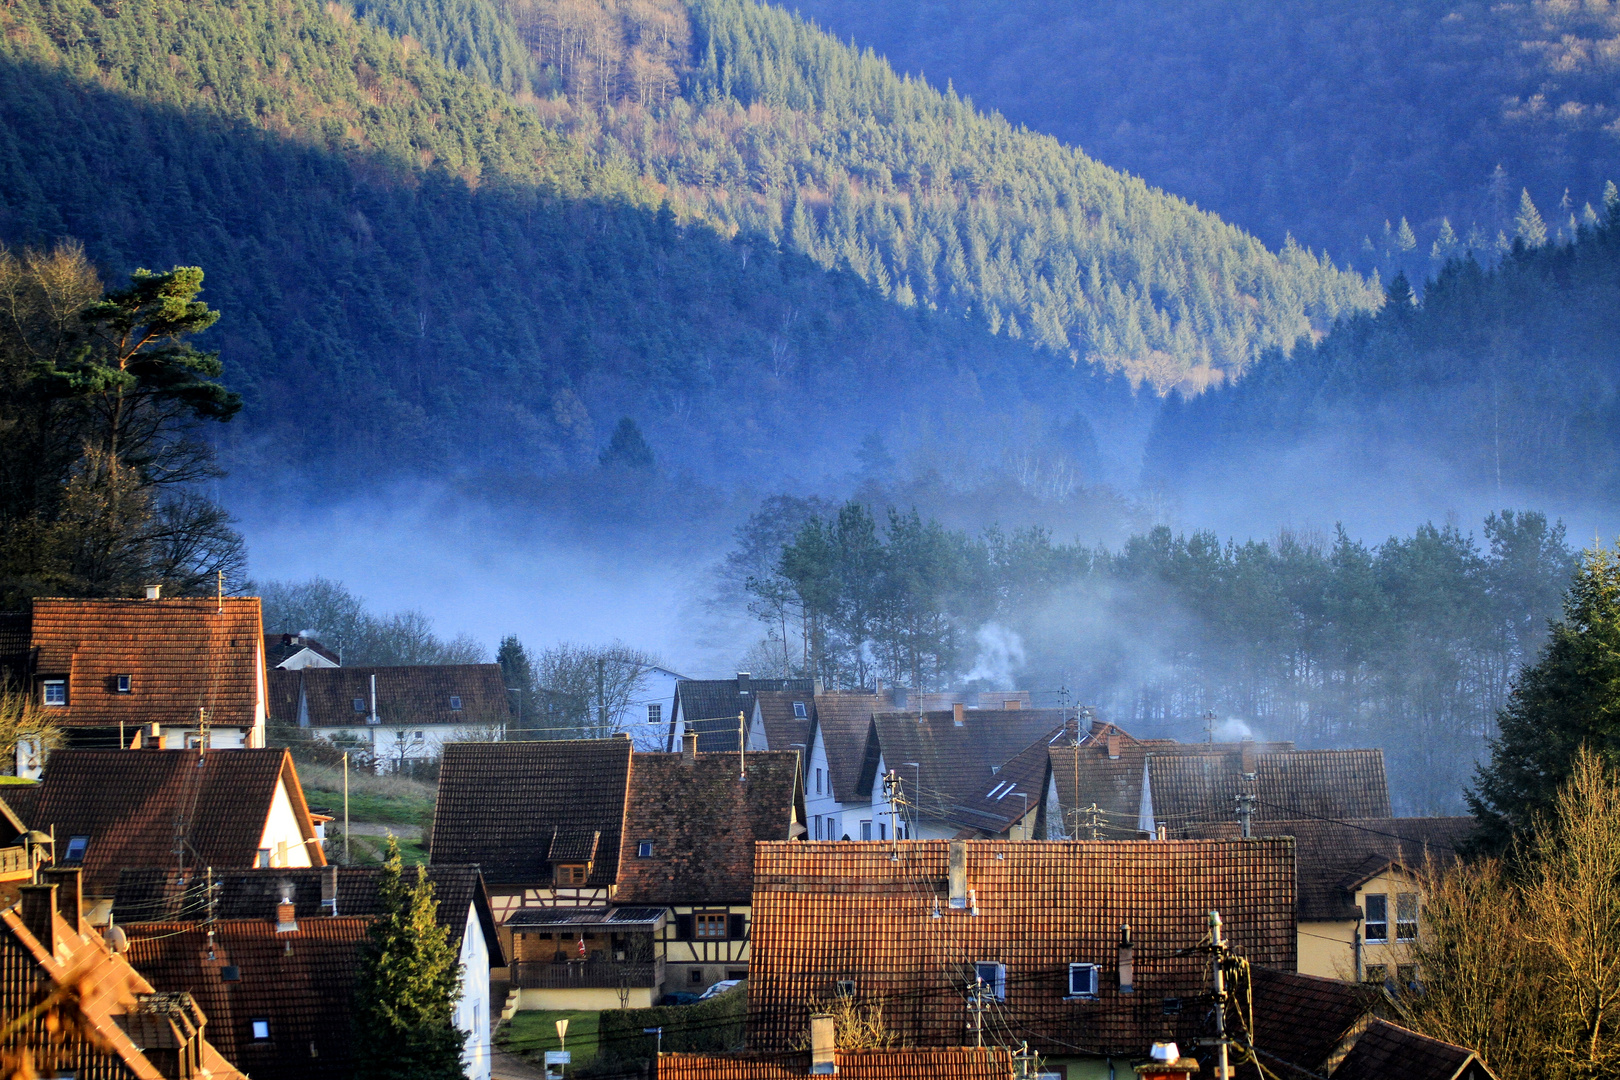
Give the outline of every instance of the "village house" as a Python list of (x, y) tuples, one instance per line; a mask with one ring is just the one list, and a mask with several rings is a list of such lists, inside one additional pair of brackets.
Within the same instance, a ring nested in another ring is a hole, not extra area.
[[(379, 869), (326, 866), (308, 869), (192, 872), (183, 878), (171, 870), (125, 870), (119, 882), (112, 914), (130, 938), (130, 961), (159, 989), (187, 989), (214, 1020), (214, 1036), (220, 1052), (256, 1079), (342, 1073), (349, 1062), (355, 974), (367, 927), (379, 913)], [(491, 1065), (491, 969), (505, 966), (488, 897), (477, 867), (435, 866), (427, 870), (438, 905), (438, 918), (460, 960), (462, 980), (452, 1022), (467, 1035), (463, 1057), (468, 1080), (489, 1080)]]
[[(264, 746), (266, 710), (265, 663), (258, 598), (158, 599), (154, 586), (147, 599), (35, 599), (27, 619), (27, 651), (19, 653), (9, 645), (12, 666), (5, 674), (32, 694), (74, 746), (195, 748), (201, 741), (216, 749)], [(17, 775), (38, 776), (44, 762), (37, 746), (18, 745)], [(21, 620), (11, 619), (9, 636), (20, 637)]]
[(4, 1040), (7, 1051), (28, 1051), (38, 1075), (61, 1077), (128, 1077), (141, 1080), (247, 1079), (210, 1041), (216, 1029), (195, 996), (187, 990), (160, 993), (121, 955), (126, 942), (119, 930), (106, 939), (85, 923), (77, 869), (42, 870), (40, 883), (22, 886), (19, 902), (0, 912), (0, 954), (9, 977), (0, 981), (0, 1014), (13, 1021), (38, 1003), (39, 989), (78, 988), (77, 1016), (60, 1017), (53, 1031), (44, 1015)]
[(431, 861), (478, 864), (488, 881), (519, 1008), (609, 1008), (649, 1006), (668, 990), (697, 990), (747, 972), (751, 936), (752, 846), (759, 839), (787, 840), (803, 834), (803, 800), (797, 753), (700, 753), (694, 731), (679, 754), (636, 754), (629, 739), (451, 745), (442, 760)]
[[(904, 1045), (935, 1048), (959, 1046), (986, 1032), (1005, 1044), (1008, 1025), (1067, 1080), (1126, 1071), (1157, 1038), (1200, 1038), (1204, 1010), (1193, 1006), (1166, 1014), (1164, 1000), (1196, 1000), (1209, 989), (1209, 960), (1195, 949), (1209, 932), (1209, 912), (1220, 912), (1229, 942), (1254, 965), (1292, 970), (1296, 960), (1294, 861), (1291, 840), (1166, 841), (1162, 842), (926, 841), (838, 844), (761, 843), (756, 848), (753, 907), (754, 929), (747, 1026), (750, 1050), (789, 1053), (800, 1044), (812, 1016), (842, 998), (882, 1004), (885, 1025)], [(969, 989), (981, 984), (980, 1008), (971, 1008)]]
[(98, 927), (107, 923), (120, 872), (125, 868), (168, 867), (190, 871), (323, 866), (325, 859), (290, 755), (285, 750), (251, 749), (226, 751), (170, 750), (60, 750), (53, 754), (31, 813), (30, 827), (54, 837), (54, 865), (82, 869), (87, 921)]
[(366, 752), (380, 771), (400, 772), (439, 759), (444, 743), (477, 739), (486, 741), (503, 733), (512, 720), (511, 697), (498, 664), (347, 667), (306, 666), (293, 670), (273, 670), (269, 673), (270, 711), (275, 720)]
[(843, 1080), (901, 1080), (905, 1078), (949, 1078), (953, 1080), (1019, 1080), (1013, 1053), (1001, 1047), (960, 1047), (947, 1049), (876, 1049), (844, 1050), (833, 1048), (822, 1061), (810, 1051), (792, 1054), (731, 1053), (727, 1054), (660, 1054), (656, 1066), (656, 1080), (794, 1080), (813, 1075), (836, 1075)]
[[(667, 726), (666, 749), (673, 752), (680, 749), (687, 731), (699, 734), (699, 752), (734, 751), (748, 744), (747, 726), (755, 711), (755, 694), (762, 692), (795, 693), (807, 698), (814, 693), (816, 684), (812, 679), (754, 679), (749, 673), (741, 672), (733, 679), (711, 680), (680, 680), (676, 682)], [(760, 749), (788, 749), (784, 747), (768, 746)]]
[[(1423, 936), (1420, 874), (1431, 865), (1440, 868), (1456, 860), (1458, 845), (1477, 827), (1473, 818), (1446, 818), (1362, 818), (1337, 821), (1318, 819), (1263, 821), (1252, 827), (1256, 835), (1292, 837), (1295, 841), (1298, 876), (1299, 972), (1355, 982), (1411, 986), (1420, 978), (1412, 952)], [(1236, 822), (1194, 826), (1188, 831), (1202, 837), (1232, 837), (1240, 832)]]
[(266, 656), (268, 669), (295, 670), (307, 667), (341, 667), (339, 654), (305, 634), (283, 633), (281, 634), (266, 634)]

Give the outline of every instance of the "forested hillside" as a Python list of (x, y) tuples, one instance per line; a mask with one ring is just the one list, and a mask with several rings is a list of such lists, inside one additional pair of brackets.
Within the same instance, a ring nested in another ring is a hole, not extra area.
[(1149, 447), (1149, 471), (1174, 483), (1206, 485), (1296, 450), (1309, 453), (1315, 475), (1345, 476), (1384, 468), (1390, 478), (1424, 469), (1447, 469), (1459, 488), (1494, 493), (1533, 491), (1610, 505), (1620, 491), (1620, 197), (1611, 186), (1607, 225), (1582, 232), (1577, 242), (1530, 248), (1521, 244), (1491, 271), (1470, 260), (1453, 261), (1424, 291), (1419, 303), (1398, 279), (1382, 312), (1350, 318), (1323, 341), (1269, 356), (1243, 381), (1188, 402), (1168, 401)]
[(953, 0), (803, 0), (793, 6), (839, 37), (875, 48), (900, 70), (950, 80), (979, 102), (1214, 211), (1276, 245), (1288, 234), (1362, 268), (1402, 266), (1413, 278), (1439, 269), (1427, 261), (1447, 222), (1455, 239), (1493, 249), (1500, 232), (1511, 241), (1521, 189), (1528, 188), (1554, 236), (1581, 218), (1606, 179), (1620, 176), (1619, 6), (1611, 2), (1431, 0), (1209, 0), (1164, 5), (1120, 0), (1007, 0), (991, 4)]
[[(448, 49), (499, 7), (531, 50), (542, 116), (595, 144), (604, 160), (628, 160), (673, 192), (678, 204), (728, 229), (768, 236), (830, 267), (847, 266), (896, 303), (982, 317), (992, 330), (1165, 387), (1198, 388), (1241, 371), (1260, 349), (1324, 328), (1342, 311), (1364, 308), (1376, 299), (1362, 282), (1290, 244), (1275, 258), (1249, 236), (1043, 135), (1021, 130), (919, 80), (899, 78), (882, 60), (844, 45), (780, 10), (741, 0), (621, 4), (616, 0), (436, 0), (428, 5), (379, 0), (360, 9), (392, 29), (447, 43), (445, 58), (469, 65)], [(492, 40), (478, 63), (486, 70), (508, 70), (509, 42)]]

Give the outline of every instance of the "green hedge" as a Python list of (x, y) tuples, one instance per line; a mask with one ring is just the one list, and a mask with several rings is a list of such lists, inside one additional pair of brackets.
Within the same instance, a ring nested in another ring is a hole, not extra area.
[(747, 1002), (746, 983), (732, 990), (692, 1005), (659, 1007), (633, 1010), (605, 1010), (601, 1013), (599, 1032), (599, 1057), (608, 1060), (624, 1061), (653, 1058), (657, 1049), (656, 1036), (643, 1034), (643, 1028), (663, 1027), (662, 1048), (665, 1052), (700, 1052), (732, 1050), (740, 1046), (743, 1040)]

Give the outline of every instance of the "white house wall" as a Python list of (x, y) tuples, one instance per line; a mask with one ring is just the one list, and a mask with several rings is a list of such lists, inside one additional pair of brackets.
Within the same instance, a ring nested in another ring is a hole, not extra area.
[(467, 1034), (463, 1057), (465, 1073), (468, 1080), (490, 1080), (492, 1063), (491, 1054), (491, 1014), (489, 950), (475, 906), (470, 905), (460, 953), (461, 975), (461, 995), (455, 1007), (453, 1021), (458, 1029)]
[(313, 863), (284, 781), (278, 780), (265, 827), (258, 846), (260, 851), (269, 850), (272, 867), (310, 867)]

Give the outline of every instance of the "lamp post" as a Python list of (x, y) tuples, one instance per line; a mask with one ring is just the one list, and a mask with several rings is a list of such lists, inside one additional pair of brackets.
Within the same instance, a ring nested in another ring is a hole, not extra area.
[[(507, 691), (516, 693), (518, 697), (517, 725), (521, 733), (523, 729), (523, 687), (506, 687)], [(502, 737), (504, 741), (505, 734), (503, 729)]]

